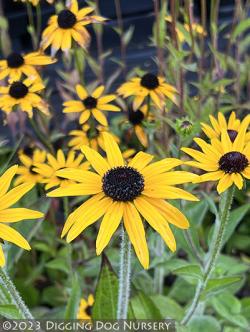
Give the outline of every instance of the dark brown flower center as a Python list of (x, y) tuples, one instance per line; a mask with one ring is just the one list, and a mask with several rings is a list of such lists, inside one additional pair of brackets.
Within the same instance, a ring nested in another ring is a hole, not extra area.
[(9, 95), (14, 98), (16, 99), (20, 99), (26, 96), (28, 92), (29, 91), (27, 86), (21, 82), (19, 81), (12, 83), (9, 89)]
[(86, 314), (89, 316), (93, 315), (92, 314), (92, 306), (88, 305), (85, 310)]
[(65, 9), (58, 14), (58, 16), (57, 21), (60, 28), (65, 29), (69, 29), (73, 27), (77, 21), (75, 14), (70, 11), (71, 10)]
[(159, 85), (159, 81), (157, 76), (151, 73), (146, 73), (141, 79), (141, 83), (140, 81), (141, 86), (142, 86), (150, 90), (152, 90), (156, 89)]
[(97, 99), (91, 96), (86, 97), (83, 101), (84, 105), (87, 109), (92, 109), (96, 107), (97, 105)]
[(121, 201), (125, 202), (132, 201), (141, 194), (144, 188), (144, 179), (142, 175), (135, 169), (131, 167), (124, 166), (120, 166), (112, 169), (105, 173), (102, 180), (103, 184), (102, 183), (102, 188), (106, 196), (111, 197), (115, 201)]
[(24, 64), (24, 59), (21, 54), (13, 52), (14, 53), (9, 54), (6, 60), (7, 60), (8, 67), (11, 68), (18, 68)]
[(243, 171), (249, 164), (248, 160), (245, 155), (239, 152), (233, 151), (225, 154), (220, 158), (219, 163), (219, 169), (225, 172), (226, 173), (232, 174), (233, 173), (239, 173)]
[(130, 123), (134, 125), (138, 125), (141, 124), (144, 119), (144, 113), (142, 111), (138, 110), (134, 111), (130, 109), (128, 112), (128, 118)]
[(235, 130), (227, 130), (227, 132), (231, 141), (234, 142), (238, 134), (239, 133)]

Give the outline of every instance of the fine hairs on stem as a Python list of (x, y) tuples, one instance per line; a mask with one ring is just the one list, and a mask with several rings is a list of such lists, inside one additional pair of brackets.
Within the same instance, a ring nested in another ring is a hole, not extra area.
[(130, 292), (131, 270), (131, 244), (123, 225), (121, 227), (121, 244), (120, 255), (119, 278), (119, 287), (118, 300), (117, 315), (117, 319), (127, 319)]

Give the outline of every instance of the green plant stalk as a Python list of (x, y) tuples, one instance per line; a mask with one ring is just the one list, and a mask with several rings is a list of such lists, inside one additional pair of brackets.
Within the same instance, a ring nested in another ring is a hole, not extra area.
[(34, 21), (33, 13), (32, 8), (32, 6), (27, 0), (26, 5), (28, 18), (29, 24), (31, 28), (32, 29), (30, 35), (31, 33), (32, 45), (34, 50), (36, 50), (38, 42), (38, 36), (36, 36), (36, 31)]
[[(154, 277), (153, 284), (154, 290), (156, 294), (163, 294), (164, 276), (164, 269), (161, 265), (159, 268), (159, 266), (155, 268), (154, 273)], [(156, 251), (156, 255), (161, 258), (164, 253), (164, 243), (162, 238), (160, 237), (157, 238)]]
[(20, 295), (12, 281), (4, 269), (0, 268), (0, 282), (2, 286), (10, 296), (13, 303), (16, 307), (20, 313), (22, 319), (27, 319), (31, 320), (34, 319), (34, 318), (26, 305)]
[[(40, 37), (41, 33), (42, 25), (42, 21), (41, 6), (39, 2), (36, 7), (36, 18), (37, 22), (35, 23), (37, 23), (36, 30), (37, 41), (39, 41), (41, 36)], [(38, 48), (38, 44), (37, 42), (37, 46)]]
[(120, 0), (115, 0), (115, 8), (117, 19), (118, 26), (120, 31), (120, 45), (121, 55), (122, 69), (124, 77), (125, 79), (127, 69), (126, 66), (126, 52), (127, 54), (126, 45), (124, 39), (124, 28), (122, 15), (121, 6)]
[(223, 245), (223, 239), (229, 217), (234, 193), (234, 186), (231, 186), (226, 192), (221, 195), (219, 217), (219, 219), (214, 231), (214, 240), (209, 251), (207, 262), (205, 264), (203, 279), (198, 283), (193, 300), (181, 323), (182, 325), (186, 325), (194, 315), (201, 301), (202, 293), (206, 287), (207, 284), (215, 267)]
[(130, 293), (131, 271), (131, 244), (127, 234), (125, 230), (124, 231), (124, 226), (122, 226), (121, 233), (121, 240), (120, 259), (119, 282), (118, 300), (117, 313), (117, 319), (127, 319), (129, 300)]
[(36, 124), (34, 120), (32, 119), (34, 118), (29, 118), (30, 125), (31, 125), (36, 135), (40, 141), (49, 151), (53, 153), (54, 151), (53, 146), (51, 144), (44, 135), (39, 129)]
[[(67, 250), (67, 257), (70, 273), (70, 277), (74, 276), (73, 275), (72, 262), (72, 248), (70, 243), (68, 243), (66, 244)], [(68, 217), (69, 213), (69, 201), (68, 197), (63, 197), (63, 204), (64, 212), (65, 222)]]

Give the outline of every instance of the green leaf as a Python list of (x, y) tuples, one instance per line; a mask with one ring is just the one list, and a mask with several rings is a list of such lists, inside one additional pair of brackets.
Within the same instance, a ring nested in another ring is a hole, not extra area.
[(134, 26), (130, 26), (128, 30), (124, 33), (123, 37), (123, 41), (125, 45), (128, 45), (132, 38), (134, 31)]
[(45, 266), (48, 268), (57, 270), (62, 271), (68, 274), (69, 272), (68, 266), (69, 265), (65, 264), (65, 259), (64, 257), (61, 257), (54, 259), (47, 263)]
[(167, 318), (172, 319), (181, 320), (184, 314), (184, 311), (182, 307), (174, 300), (169, 297), (168, 297), (161, 295), (152, 295), (151, 298), (155, 305), (159, 310), (161, 314), (161, 316)]
[(235, 40), (237, 37), (248, 29), (250, 28), (250, 18), (248, 18), (244, 20), (239, 23), (236, 27), (232, 35), (232, 40)]
[(0, 316), (2, 316), (8, 319), (20, 319), (23, 317), (20, 314), (18, 309), (13, 305), (3, 304), (5, 305), (0, 305)]
[(206, 296), (221, 292), (222, 291), (226, 288), (242, 280), (242, 277), (232, 276), (234, 277), (227, 277), (211, 279), (208, 282), (203, 295)]
[(135, 297), (131, 299), (130, 304), (131, 309), (135, 317), (135, 319), (155, 319), (153, 320), (161, 319), (163, 318), (161, 314), (159, 309), (156, 306), (153, 300), (142, 292), (139, 292)]
[(95, 295), (95, 301), (92, 312), (92, 318), (97, 320), (100, 319), (115, 319), (117, 311), (118, 289), (118, 279), (111, 266), (106, 256), (103, 254), (102, 259), (101, 269)]
[(201, 315), (199, 316), (194, 316), (188, 326), (188, 332), (198, 332), (202, 331), (207, 332), (219, 332), (221, 331), (221, 327), (219, 322), (213, 317), (211, 316)]
[(72, 284), (71, 293), (66, 307), (64, 319), (76, 319), (80, 302), (81, 296), (81, 289), (79, 279), (76, 273), (74, 275), (72, 278)]
[(191, 264), (176, 269), (172, 271), (174, 274), (181, 275), (188, 277), (194, 278), (197, 279), (202, 280), (203, 276), (200, 266), (196, 264), (191, 265)]

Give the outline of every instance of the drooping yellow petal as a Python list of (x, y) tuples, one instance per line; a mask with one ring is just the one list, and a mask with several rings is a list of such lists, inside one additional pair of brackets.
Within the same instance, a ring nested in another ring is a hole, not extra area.
[(1, 239), (8, 241), (15, 244), (20, 247), (27, 250), (30, 250), (31, 248), (29, 244), (23, 236), (15, 230), (8, 226), (0, 223), (0, 229)]
[(229, 188), (233, 183), (232, 176), (229, 174), (225, 174), (224, 177), (222, 177), (219, 181), (219, 182), (217, 186), (217, 190), (219, 194), (220, 194)]
[[(11, 223), (16, 222), (23, 220), (34, 219), (42, 218), (44, 215), (44, 214), (38, 211), (28, 209), (24, 208), (11, 208), (13, 209), (8, 209), (0, 211), (0, 218), (1, 222)], [(1, 239), (1, 235), (0, 237)]]
[(243, 180), (242, 176), (238, 173), (233, 173), (232, 175), (232, 179), (235, 184), (239, 190), (241, 190), (243, 186)]

